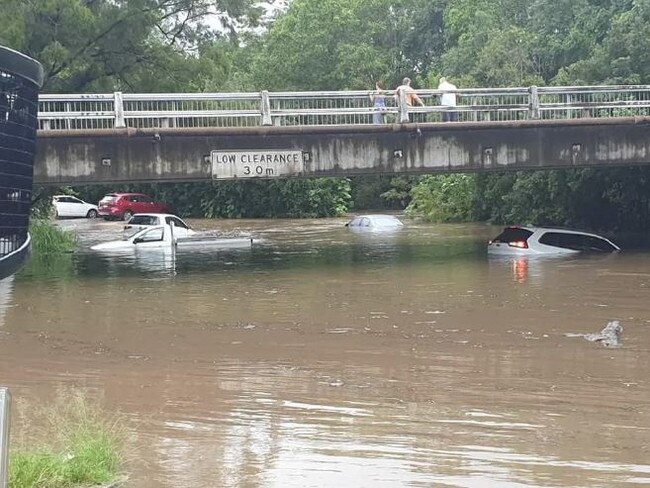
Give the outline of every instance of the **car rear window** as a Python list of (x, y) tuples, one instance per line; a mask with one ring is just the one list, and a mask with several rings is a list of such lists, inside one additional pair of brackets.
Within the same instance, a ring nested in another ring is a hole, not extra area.
[(503, 232), (493, 239), (493, 242), (501, 242), (506, 243), (520, 241), (526, 241), (534, 233), (526, 229), (515, 227), (508, 227), (503, 230)]
[(108, 194), (110, 195), (105, 195), (101, 200), (102, 203), (110, 203), (115, 202), (118, 198), (118, 196), (116, 195)]

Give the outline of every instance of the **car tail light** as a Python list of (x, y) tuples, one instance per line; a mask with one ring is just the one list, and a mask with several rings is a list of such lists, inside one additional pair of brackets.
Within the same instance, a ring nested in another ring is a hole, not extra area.
[(509, 247), (513, 247), (523, 249), (527, 249), (528, 247), (527, 241), (511, 241), (513, 242), (508, 242)]

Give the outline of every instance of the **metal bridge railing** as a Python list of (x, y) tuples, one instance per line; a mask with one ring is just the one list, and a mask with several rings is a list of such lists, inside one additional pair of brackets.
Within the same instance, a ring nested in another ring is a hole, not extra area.
[(467, 122), (592, 118), (650, 115), (650, 85), (636, 86), (602, 86), (460, 89), (455, 92), (457, 104), (454, 108), (441, 106), (442, 91), (436, 90), (420, 90), (416, 92), (425, 103), (424, 107), (407, 107), (403, 99), (390, 90), (382, 92), (385, 108), (374, 108), (368, 91), (282, 92), (162, 94), (105, 94), (41, 95), (39, 99), (39, 128), (47, 130), (106, 129), (115, 128), (164, 128), (337, 125), (373, 123), (373, 114), (380, 114), (382, 123), (427, 122), (439, 122), (445, 112), (453, 112), (456, 121)]

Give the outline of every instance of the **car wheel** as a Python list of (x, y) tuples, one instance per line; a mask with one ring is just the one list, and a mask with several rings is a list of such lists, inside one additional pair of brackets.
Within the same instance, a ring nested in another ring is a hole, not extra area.
[(97, 210), (94, 209), (90, 209), (87, 214), (87, 218), (92, 219), (93, 219), (97, 218), (98, 214)]
[(126, 221), (130, 220), (133, 215), (133, 212), (129, 210), (126, 210), (123, 215), (123, 220)]

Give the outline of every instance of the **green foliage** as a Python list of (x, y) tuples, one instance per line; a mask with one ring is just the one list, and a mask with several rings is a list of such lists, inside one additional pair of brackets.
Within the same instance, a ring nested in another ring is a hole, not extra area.
[[(28, 437), (24, 431), (29, 429), (33, 422), (38, 419), (41, 431), (33, 434), (33, 439), (20, 442), (21, 446), (11, 452), (10, 461), (9, 484), (10, 488), (61, 488), (93, 486), (115, 481), (119, 475), (122, 462), (123, 435), (116, 423), (105, 418), (101, 412), (81, 396), (74, 396), (66, 401), (59, 401), (52, 407), (29, 412), (29, 419), (24, 418), (20, 427), (12, 432), (19, 437)], [(28, 414), (22, 412), (23, 418)]]
[(434, 56), (433, 51), (442, 46), (442, 36), (437, 29), (442, 21), (441, 6), (444, 2), (425, 0), (294, 0), (287, 11), (271, 27), (262, 44), (251, 68), (256, 86), (287, 90), (296, 89), (373, 89), (375, 80), (383, 79), (387, 87), (396, 86), (403, 76), (416, 74)]
[(461, 222), (471, 220), (472, 201), (475, 185), (475, 175), (451, 174), (449, 175), (436, 175), (424, 176), (411, 191), (412, 200), (406, 210), (407, 215), (420, 217), (432, 222)]
[(380, 194), (380, 198), (385, 202), (385, 207), (395, 209), (405, 209), (411, 201), (411, 191), (414, 184), (418, 181), (418, 177), (402, 176), (399, 176), (391, 178), (389, 189)]
[(379, 175), (368, 175), (358, 176), (351, 178), (353, 207), (358, 210), (365, 209), (385, 209), (400, 210), (405, 208), (410, 200), (410, 190), (414, 178), (405, 176), (394, 176), (378, 174)]
[(32, 250), (35, 255), (41, 255), (72, 252), (76, 244), (76, 239), (72, 234), (57, 227), (49, 221), (40, 219), (31, 219), (29, 230), (32, 241)]
[[(223, 181), (212, 183), (201, 183), (126, 185), (120, 187), (119, 191), (133, 191), (147, 193), (157, 200), (168, 202), (179, 215), (186, 216), (215, 218), (220, 217), (228, 218), (293, 217), (323, 217), (343, 215), (347, 212), (351, 201), (350, 180), (338, 178), (315, 178), (313, 179), (286, 179), (231, 181)], [(89, 186), (76, 188), (80, 197), (88, 201), (97, 202), (104, 194), (116, 190), (109, 187)]]
[(579, 169), (478, 175), (473, 205), (473, 213), (477, 219), (503, 224), (564, 225), (597, 230), (626, 230), (637, 231), (650, 228), (650, 167), (627, 167), (619, 168)]
[[(12, 14), (0, 16), (0, 43), (22, 51), (40, 61), (46, 69), (45, 90), (53, 92), (106, 91), (159, 91), (200, 90), (219, 82), (225, 82), (229, 68), (227, 39), (236, 40), (234, 25), (256, 25), (259, 21), (259, 8), (252, 0), (92, 0), (3, 0), (3, 10)], [(207, 25), (215, 11), (223, 21), (225, 29), (217, 31)]]

